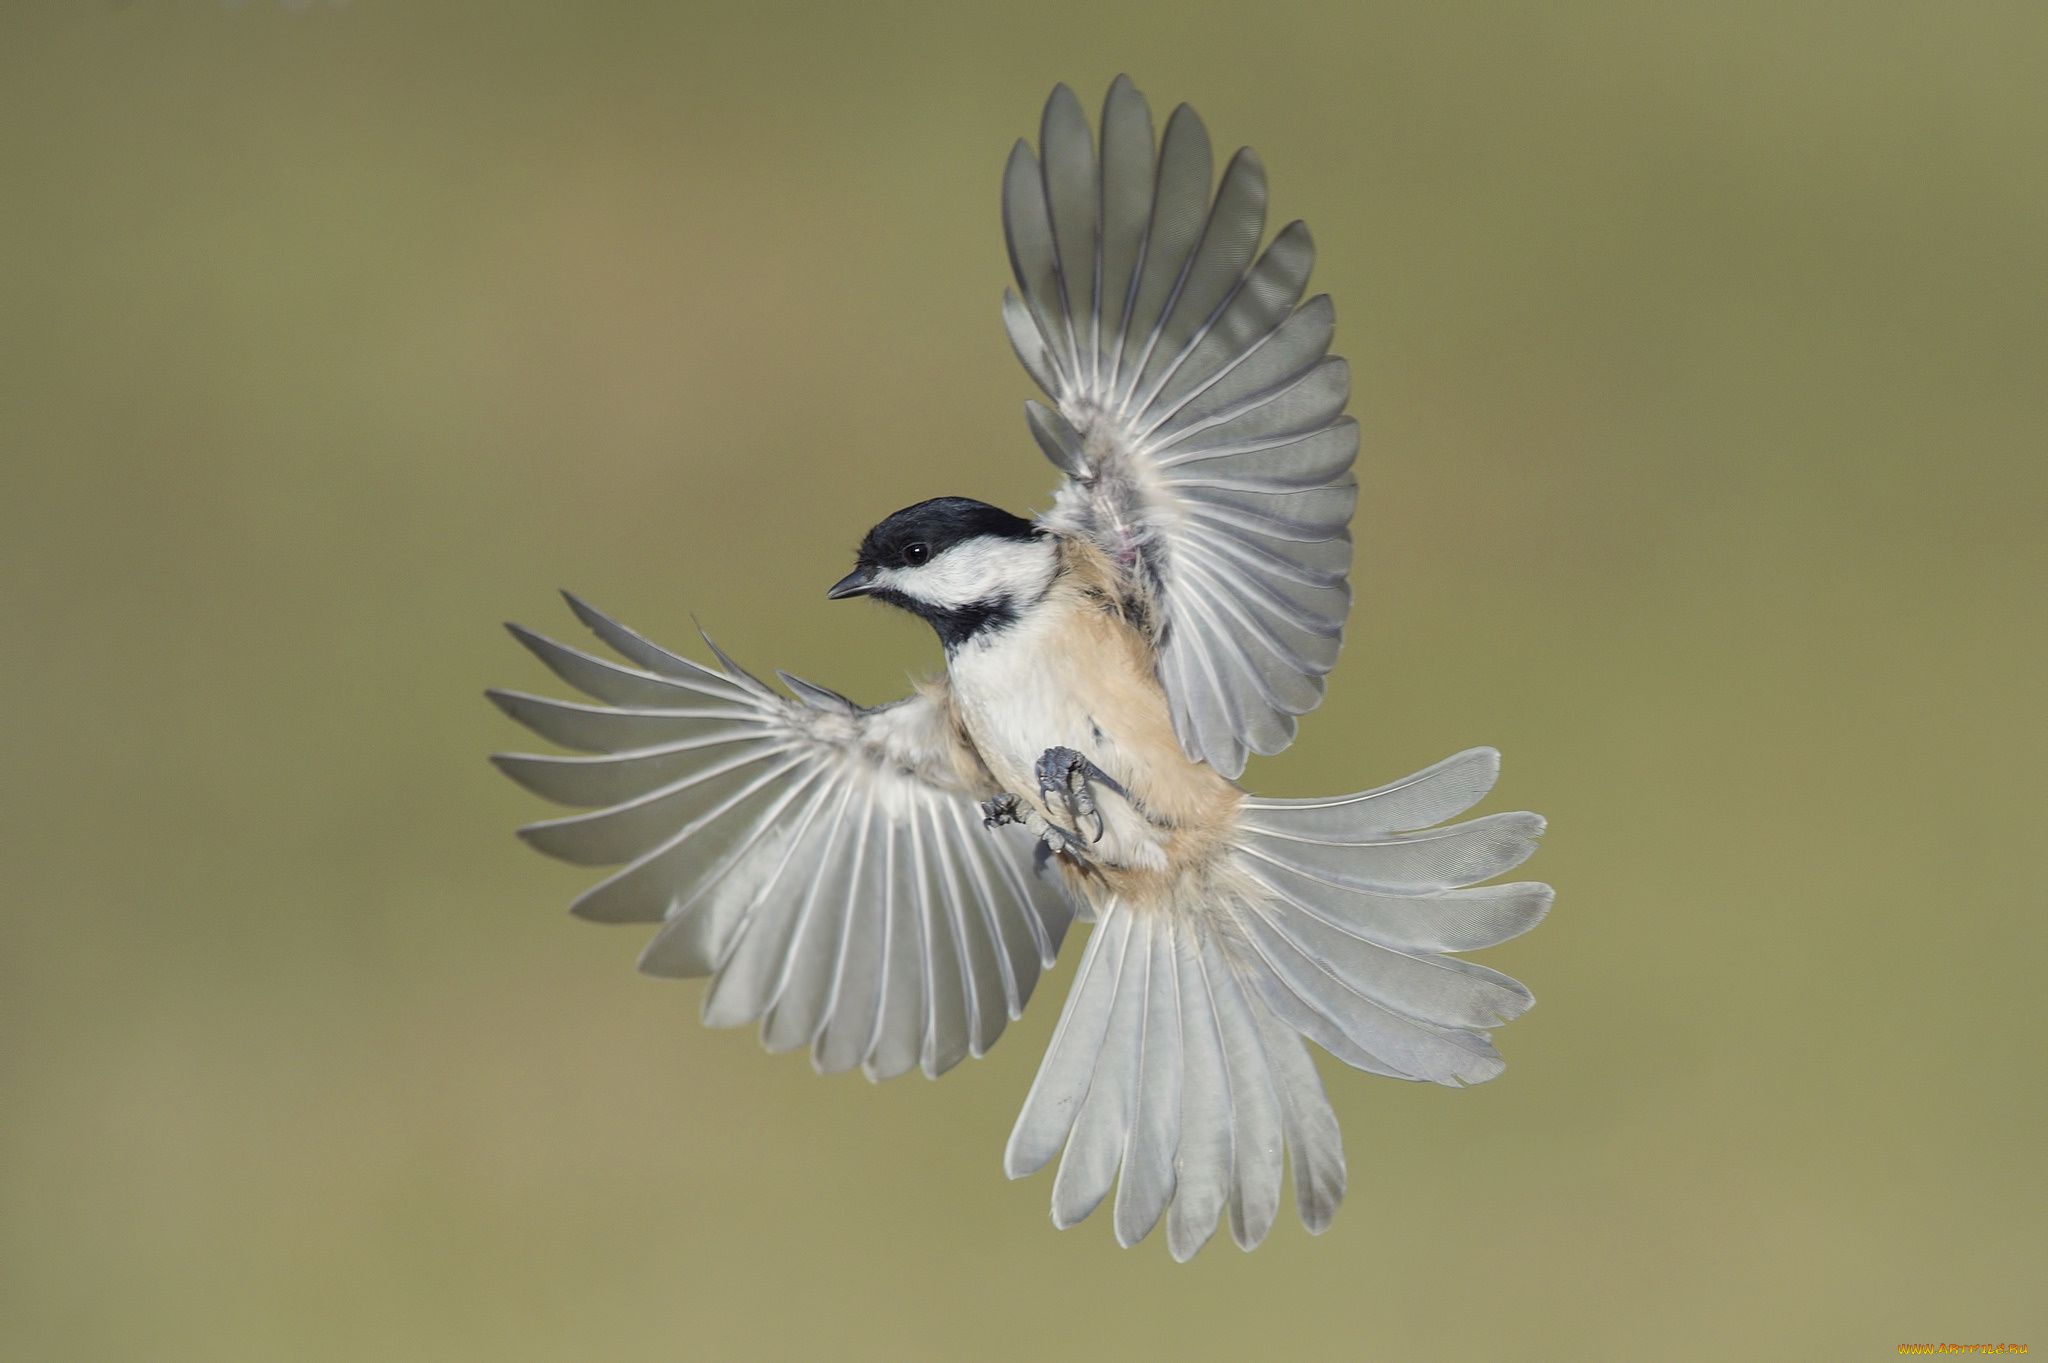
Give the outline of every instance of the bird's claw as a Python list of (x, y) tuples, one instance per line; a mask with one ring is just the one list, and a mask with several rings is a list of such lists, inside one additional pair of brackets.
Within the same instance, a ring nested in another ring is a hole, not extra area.
[(1048, 850), (1055, 855), (1063, 854), (1078, 860), (1082, 860), (1082, 845), (1072, 836), (1054, 824), (1047, 822), (1039, 832), (1042, 841)]
[(1123, 788), (1083, 754), (1070, 748), (1055, 747), (1045, 750), (1036, 765), (1040, 801), (1049, 809), (1064, 808), (1073, 822), (1075, 833), (1083, 832), (1084, 822), (1093, 821), (1090, 843), (1100, 843), (1106, 830), (1106, 822), (1092, 795), (1090, 782), (1097, 779), (1121, 794)]
[(1057, 855), (1063, 854), (1078, 860), (1082, 858), (1082, 844), (1074, 837), (1045, 818), (1014, 794), (1003, 793), (980, 803), (984, 827), (992, 831), (1011, 824), (1021, 825), (1038, 836), (1048, 853)]
[(1019, 797), (1013, 794), (1003, 793), (980, 803), (984, 827), (992, 830), (1009, 824), (1026, 822)]

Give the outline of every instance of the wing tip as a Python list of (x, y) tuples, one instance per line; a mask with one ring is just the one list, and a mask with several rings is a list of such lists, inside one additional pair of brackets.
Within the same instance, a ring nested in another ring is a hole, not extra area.
[(584, 866), (619, 865), (618, 861), (595, 858), (584, 851), (552, 837), (566, 826), (574, 826), (589, 815), (574, 814), (555, 819), (539, 821), (515, 828), (515, 836), (538, 853), (571, 865)]
[(557, 588), (559, 593), (574, 615), (587, 627), (595, 631), (598, 627), (596, 621), (611, 622), (603, 614), (574, 592), (566, 588)]
[(514, 640), (531, 653), (540, 657), (547, 649), (563, 647), (557, 642), (535, 630), (513, 621), (508, 620), (501, 622), (503, 627)]

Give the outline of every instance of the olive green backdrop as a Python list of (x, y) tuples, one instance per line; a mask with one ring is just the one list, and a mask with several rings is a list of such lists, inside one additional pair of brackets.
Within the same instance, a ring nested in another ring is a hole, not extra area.
[[(839, 4), (11, 2), (0, 13), (0, 726), (0, 1355), (88, 1360), (878, 1358), (1855, 1359), (1939, 1340), (2048, 1343), (2041, 883), (2048, 314), (2048, 14), (2031, 4)], [(526, 852), (509, 830), (546, 812), (483, 762), (523, 737), (480, 699), (485, 684), (547, 686), (498, 621), (573, 633), (559, 585), (678, 645), (698, 618), (734, 653), (882, 701), (938, 658), (921, 625), (823, 594), (872, 520), (941, 492), (1043, 508), (1053, 480), (1020, 421), (1028, 386), (1000, 331), (999, 167), (1062, 78), (1093, 108), (1116, 71), (1266, 157), (1279, 222), (1313, 224), (1364, 431), (1356, 611), (1328, 701), (1247, 783), (1273, 795), (1357, 790), (1482, 742), (1507, 754), (1493, 808), (1536, 808), (1554, 828), (1530, 870), (1560, 891), (1549, 922), (1481, 959), (1531, 983), (1541, 1006), (1501, 1034), (1506, 1076), (1464, 1093), (1325, 1069), (1351, 1158), (1351, 1197), (1325, 1238), (1284, 1221), (1259, 1252), (1116, 1250), (1105, 1217), (1055, 1233), (1047, 1178), (1005, 1182), (999, 1154), (1063, 998), (1074, 950), (995, 1053), (938, 1081), (830, 1079), (695, 1020), (702, 986), (635, 976), (641, 932), (576, 923), (561, 909), (592, 876)]]

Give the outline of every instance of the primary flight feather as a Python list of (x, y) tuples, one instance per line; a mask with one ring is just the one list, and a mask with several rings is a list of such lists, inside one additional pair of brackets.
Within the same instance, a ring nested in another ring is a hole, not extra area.
[(1026, 404), (1029, 431), (1065, 477), (1051, 512), (1033, 522), (969, 498), (942, 497), (896, 512), (869, 531), (833, 597), (870, 596), (928, 620), (945, 646), (946, 672), (895, 704), (869, 708), (785, 673), (786, 699), (715, 650), (715, 669), (663, 650), (572, 597), (571, 608), (626, 667), (514, 627), (515, 637), (596, 706), (493, 691), (509, 716), (579, 756), (500, 755), (506, 774), (549, 800), (591, 810), (521, 830), (539, 850), (577, 863), (622, 866), (572, 906), (595, 921), (660, 923), (640, 966), (653, 975), (712, 976), (703, 1014), (713, 1026), (759, 1021), (769, 1050), (809, 1047), (819, 1070), (937, 1074), (992, 1045), (1056, 956), (1073, 916), (1095, 922), (1056, 1030), (1004, 1155), (1012, 1178), (1060, 1160), (1051, 1198), (1055, 1224), (1072, 1226), (1111, 1196), (1117, 1240), (1131, 1246), (1165, 1220), (1170, 1253), (1185, 1261), (1226, 1221), (1247, 1250), (1271, 1228), (1290, 1152), (1299, 1214), (1311, 1232), (1327, 1227), (1346, 1187), (1341, 1136), (1303, 1038), (1363, 1071), (1451, 1085), (1481, 1082), (1503, 1067), (1488, 1034), (1534, 1001), (1517, 981), (1449, 954), (1490, 946), (1534, 927), (1552, 900), (1544, 884), (1481, 885), (1531, 855), (1543, 820), (1521, 812), (1439, 827), (1488, 793), (1499, 755), (1478, 747), (1379, 790), (1319, 800), (1257, 799), (1236, 784), (1249, 754), (1280, 752), (1321, 697), (1348, 611), (1356, 432), (1327, 296), (1302, 301), (1314, 251), (1299, 221), (1264, 239), (1265, 172), (1246, 148), (1215, 185), (1207, 132), (1184, 104), (1157, 139), (1146, 100), (1121, 76), (1106, 97), (1099, 140), (1065, 85), (1046, 104), (1037, 153), (1020, 140), (1003, 177), (1004, 220), (1017, 287), (1003, 313), (1017, 355), (1052, 405)]

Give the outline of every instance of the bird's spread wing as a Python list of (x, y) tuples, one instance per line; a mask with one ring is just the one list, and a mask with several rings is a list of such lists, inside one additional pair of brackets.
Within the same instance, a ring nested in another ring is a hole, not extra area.
[(578, 617), (631, 666), (622, 666), (513, 626), (513, 634), (561, 679), (602, 704), (592, 706), (503, 691), (490, 696), (510, 716), (553, 743), (595, 756), (500, 755), (493, 760), (516, 781), (550, 800), (595, 811), (526, 826), (521, 835), (541, 851), (578, 864), (624, 866), (576, 900), (572, 911), (596, 921), (662, 923), (640, 962), (653, 975), (715, 977), (703, 1003), (707, 1023), (730, 1026), (761, 1019), (764, 1044), (774, 1051), (809, 1046), (821, 1071), (862, 1067), (877, 1080), (920, 1065), (932, 1076), (989, 1047), (1024, 1006), (1042, 969), (1051, 967), (1072, 913), (1069, 901), (1021, 828), (984, 829), (976, 801), (996, 791), (959, 736), (942, 686), (873, 710), (783, 673), (801, 703), (783, 698), (722, 655), (716, 671), (661, 649), (572, 597)]
[(1094, 540), (1151, 599), (1161, 675), (1184, 750), (1235, 778), (1250, 752), (1275, 753), (1292, 741), (1296, 717), (1319, 703), (1348, 611), (1357, 424), (1341, 414), (1349, 393), (1346, 363), (1327, 354), (1334, 318), (1327, 295), (1300, 304), (1314, 255), (1306, 227), (1291, 223), (1260, 253), (1266, 194), (1263, 167), (1249, 148), (1236, 153), (1211, 199), (1211, 151), (1202, 123), (1185, 104), (1175, 111), (1156, 150), (1148, 105), (1124, 77), (1109, 89), (1098, 145), (1071, 90), (1058, 86), (1045, 109), (1038, 156), (1020, 140), (1005, 171), (1005, 229), (1021, 296), (1006, 295), (1005, 320), (1021, 361), (1058, 410), (1028, 404), (1029, 425), (1047, 456), (1068, 475), (1046, 525)]

